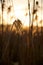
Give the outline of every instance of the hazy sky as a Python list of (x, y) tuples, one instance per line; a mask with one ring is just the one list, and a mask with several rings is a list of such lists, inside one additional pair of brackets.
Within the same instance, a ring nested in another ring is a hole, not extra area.
[[(19, 8), (23, 9), (29, 8), (28, 7), (28, 0), (10, 0), (5, 0), (6, 2), (4, 3), (8, 6), (11, 5), (12, 3), (12, 1), (13, 1), (14, 7), (15, 8), (21, 9)], [(34, 1), (38, 1), (39, 2), (39, 6), (42, 6), (43, 9), (43, 0), (36, 0)], [(33, 3), (32, 3), (34, 0), (29, 0), (31, 2), (31, 8), (32, 6)], [(21, 7), (19, 7), (19, 6), (20, 6)], [(8, 4), (9, 4), (9, 5), (8, 5)]]
[[(19, 16), (19, 18), (23, 19), (24, 20), (24, 16), (22, 14), (24, 14), (24, 11), (23, 10), (27, 10), (28, 9), (28, 0), (5, 0), (6, 2), (5, 2), (5, 7), (7, 7), (7, 6), (12, 5), (12, 2), (14, 7), (15, 13), (16, 15)], [(40, 11), (42, 6), (42, 10), (43, 10), (43, 0), (35, 0), (35, 1), (38, 1), (39, 2), (39, 6), (40, 6)], [(32, 11), (33, 2), (34, 0), (30, 0), (30, 4), (31, 4), (31, 11)], [(1, 20), (1, 3), (0, 3), (0, 20)], [(4, 12), (4, 17), (6, 17), (6, 12)], [(28, 16), (27, 18), (29, 18)], [(25, 12), (27, 12), (25, 11)], [(26, 20), (27, 21), (27, 19)], [(22, 10), (22, 11), (21, 10)], [(43, 11), (42, 11), (43, 12)], [(12, 14), (11, 14), (12, 15)], [(7, 18), (6, 18), (7, 19)]]

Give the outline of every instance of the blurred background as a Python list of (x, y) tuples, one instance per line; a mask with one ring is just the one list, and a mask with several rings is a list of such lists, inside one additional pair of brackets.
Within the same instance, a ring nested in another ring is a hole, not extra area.
[(38, 1), (40, 0), (0, 0), (0, 65), (41, 65), (42, 64), (43, 65), (43, 0)]

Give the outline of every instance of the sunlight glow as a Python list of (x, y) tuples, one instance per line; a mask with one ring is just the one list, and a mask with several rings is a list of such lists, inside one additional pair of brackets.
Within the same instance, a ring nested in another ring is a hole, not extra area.
[[(11, 7), (11, 11), (9, 13), (7, 12), (8, 11), (8, 8), (10, 5), (8, 4), (8, 7), (7, 6), (5, 6), (5, 10), (3, 11), (3, 22), (6, 25), (6, 24), (13, 24), (14, 21), (15, 21), (16, 19), (20, 19), (23, 25), (23, 27), (29, 27), (29, 23), (30, 21), (29, 20), (30, 18), (29, 18), (29, 10), (28, 10), (28, 5), (25, 3), (25, 7), (24, 4), (22, 6), (21, 3), (18, 2), (18, 3), (15, 1), (16, 4), (14, 5), (14, 2), (13, 2), (13, 6)], [(36, 26), (38, 22), (38, 26), (41, 26), (40, 20), (43, 20), (43, 11), (41, 12), (41, 10), (40, 10), (37, 12), (37, 15), (38, 15), (38, 20), (35, 20), (33, 21), (33, 25)], [(42, 26), (43, 26), (43, 22), (42, 22)], [(32, 7), (30, 9), (32, 9)], [(31, 13), (31, 14), (33, 14)], [(13, 0), (14, 1), (14, 0)], [(21, 1), (22, 2), (22, 1)], [(28, 3), (28, 2), (27, 2)], [(32, 3), (32, 2), (31, 2)], [(32, 5), (31, 5), (32, 6)], [(27, 14), (26, 13), (27, 13)], [(26, 14), (26, 15), (25, 15)]]

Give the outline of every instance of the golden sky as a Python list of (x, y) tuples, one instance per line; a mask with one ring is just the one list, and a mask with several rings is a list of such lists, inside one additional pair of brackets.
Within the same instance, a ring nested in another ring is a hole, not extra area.
[[(14, 20), (18, 18), (19, 19), (21, 20), (24, 25), (25, 26), (29, 26), (29, 15), (28, 4), (28, 0), (5, 0), (5, 7), (3, 13), (3, 20), (4, 24), (8, 24), (6, 23), (11, 24), (12, 24)], [(38, 20), (39, 22), (42, 18), (43, 20), (43, 0), (35, 0), (39, 2), (39, 7), (41, 8), (38, 8)], [(2, 17), (1, 12), (2, 14), (1, 5), (1, 1), (0, 3), (0, 25), (2, 22)], [(32, 14), (33, 1), (34, 0), (30, 0), (30, 10)], [(12, 10), (8, 13), (7, 14), (7, 9), (10, 5), (13, 6), (11, 9)], [(26, 14), (27, 12), (27, 16)], [(34, 24), (35, 26), (35, 23)]]

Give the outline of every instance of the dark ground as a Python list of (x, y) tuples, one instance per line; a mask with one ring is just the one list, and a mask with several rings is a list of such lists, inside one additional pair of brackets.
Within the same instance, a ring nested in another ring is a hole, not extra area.
[(28, 31), (28, 34), (26, 30), (23, 30), (22, 35), (19, 34), (14, 31), (11, 33), (10, 29), (9, 32), (8, 30), (6, 34), (6, 30), (4, 33), (3, 31), (3, 35), (2, 37), (2, 32), (0, 32), (0, 65), (14, 65), (15, 62), (19, 62), (19, 65), (43, 65), (43, 32), (39, 31), (41, 32), (35, 32), (35, 33), (32, 37), (31, 32), (29, 33)]

